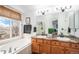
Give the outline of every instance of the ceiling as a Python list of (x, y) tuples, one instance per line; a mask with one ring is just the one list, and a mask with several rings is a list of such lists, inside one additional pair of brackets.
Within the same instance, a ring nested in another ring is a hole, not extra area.
[[(49, 13), (54, 13), (59, 11), (55, 9), (58, 8), (62, 7), (62, 5), (58, 6), (60, 5), (10, 5), (10, 6), (15, 8), (18, 9), (25, 14), (29, 13), (27, 12), (31, 13), (35, 13), (37, 11), (35, 10), (43, 9), (47, 9), (52, 12)], [(72, 6), (71, 10), (79, 9), (78, 5), (74, 6)]]

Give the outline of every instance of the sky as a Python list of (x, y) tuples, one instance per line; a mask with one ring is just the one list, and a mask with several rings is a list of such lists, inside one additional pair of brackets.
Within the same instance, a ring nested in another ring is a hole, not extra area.
[(1, 17), (0, 18), (0, 25), (7, 27), (11, 26), (10, 25), (10, 21), (12, 21)]

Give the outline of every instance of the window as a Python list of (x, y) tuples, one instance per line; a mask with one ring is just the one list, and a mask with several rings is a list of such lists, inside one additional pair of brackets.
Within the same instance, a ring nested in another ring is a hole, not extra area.
[(20, 24), (21, 26), (20, 21), (14, 20), (9, 18), (3, 17), (0, 16), (0, 40), (6, 39), (14, 37), (19, 36), (20, 29), (19, 31), (20, 28)]
[(19, 21), (13, 20), (12, 23), (12, 37), (18, 36), (19, 34), (19, 25), (20, 25)]

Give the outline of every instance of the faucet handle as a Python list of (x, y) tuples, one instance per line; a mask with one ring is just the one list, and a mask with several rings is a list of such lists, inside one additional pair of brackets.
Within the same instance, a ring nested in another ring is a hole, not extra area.
[(12, 48), (10, 46), (8, 53), (11, 53), (12, 52)]
[(14, 51), (16, 51), (16, 48), (14, 48)]

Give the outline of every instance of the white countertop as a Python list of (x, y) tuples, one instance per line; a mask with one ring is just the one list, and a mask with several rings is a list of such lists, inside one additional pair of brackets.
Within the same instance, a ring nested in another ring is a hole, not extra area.
[(71, 38), (65, 37), (58, 37), (50, 38), (46, 36), (40, 36), (42, 35), (38, 36), (34, 36), (33, 38), (40, 38), (48, 40), (57, 40), (67, 42), (79, 43), (79, 39), (77, 40), (74, 39), (73, 41)]

